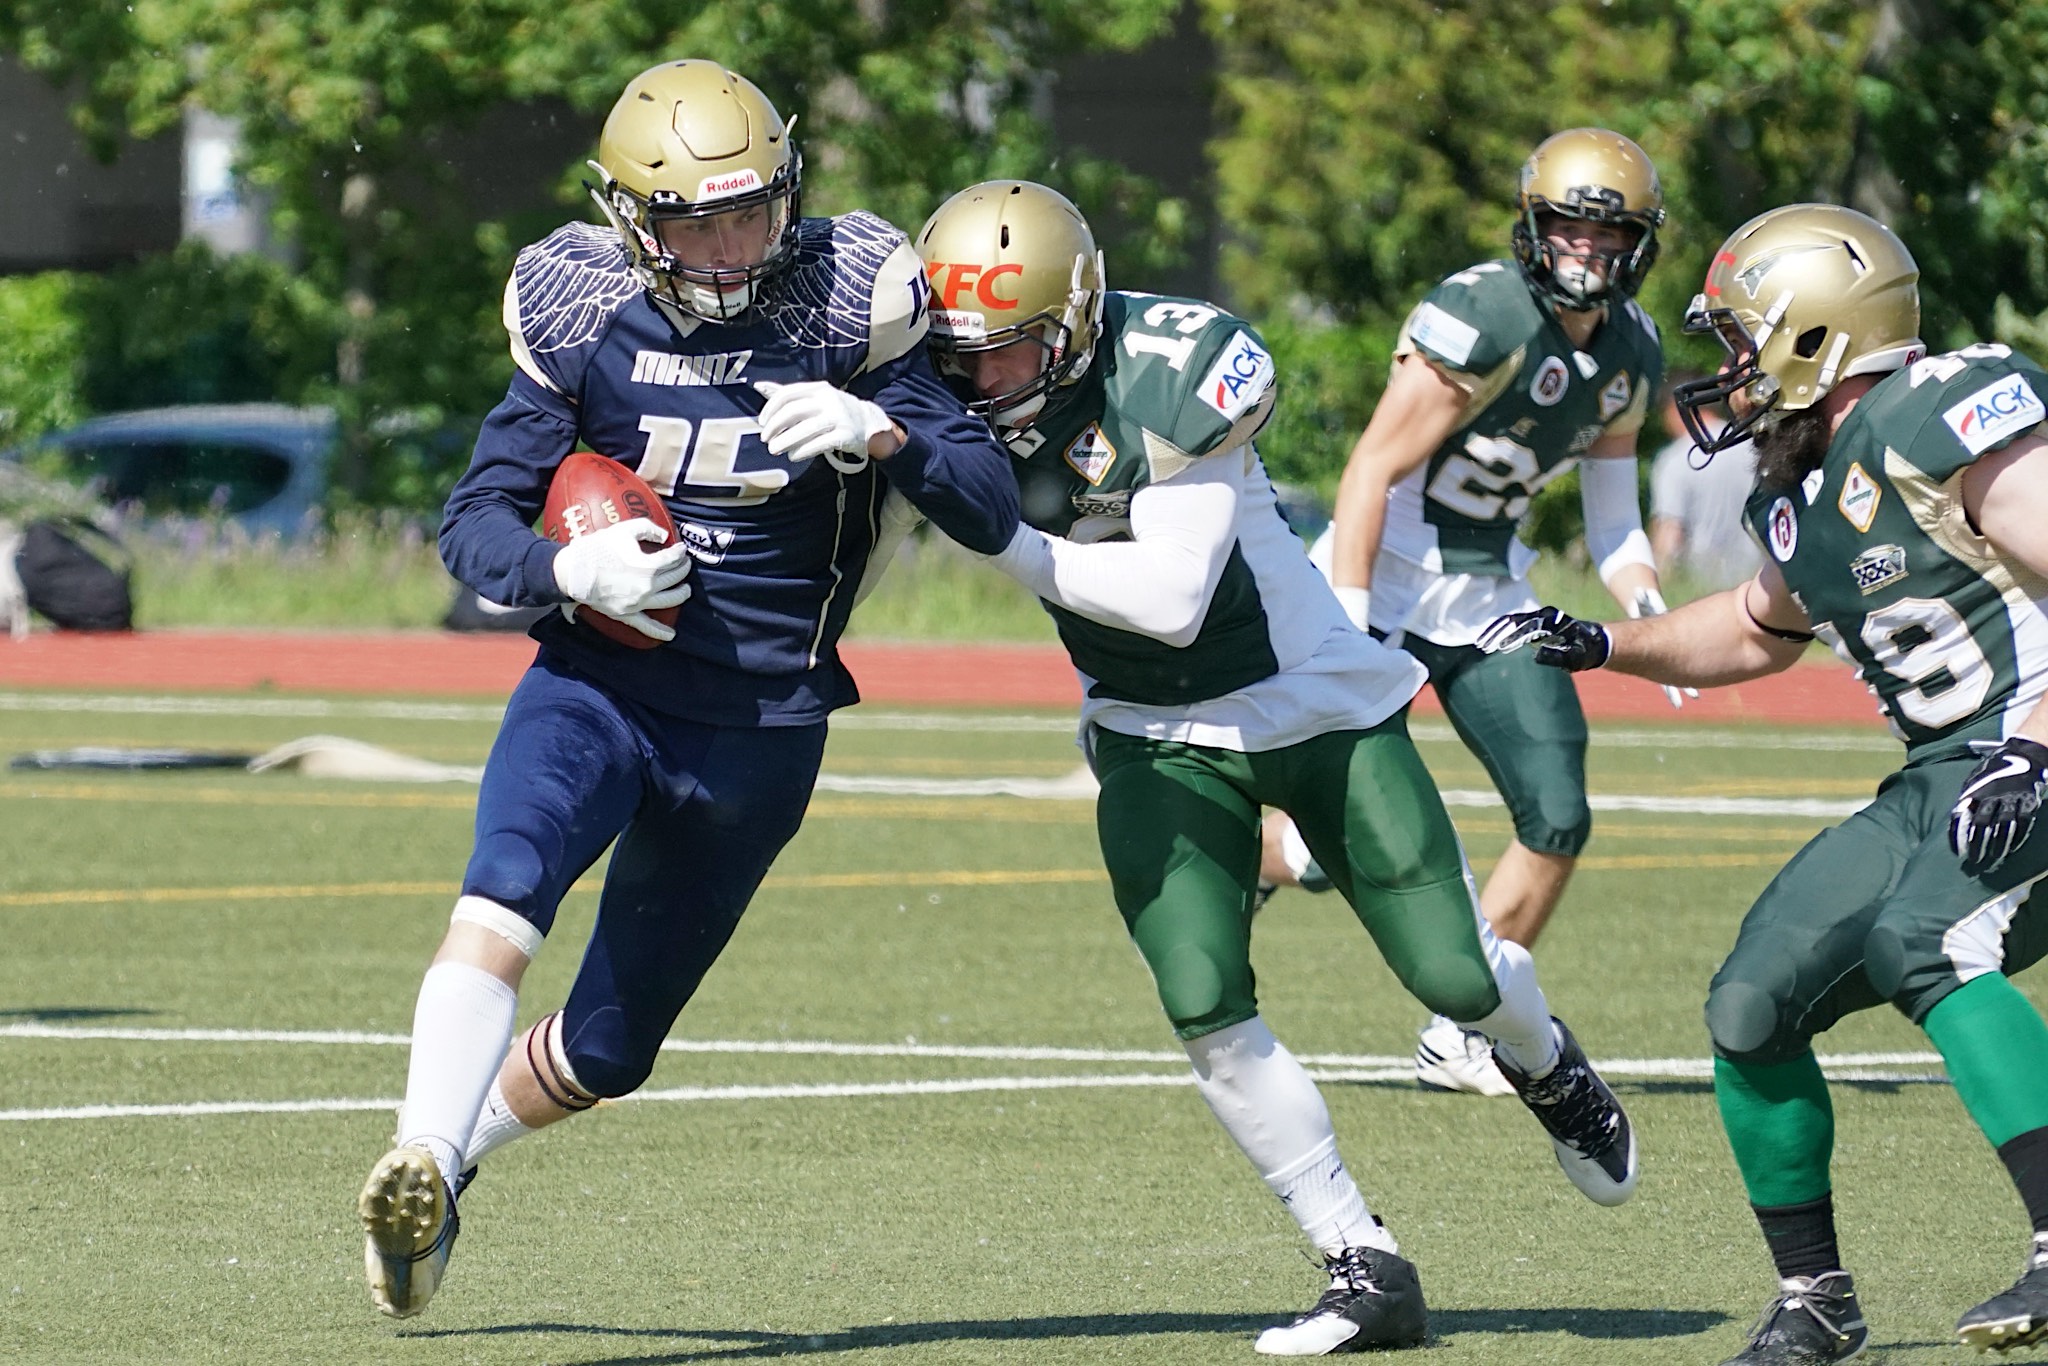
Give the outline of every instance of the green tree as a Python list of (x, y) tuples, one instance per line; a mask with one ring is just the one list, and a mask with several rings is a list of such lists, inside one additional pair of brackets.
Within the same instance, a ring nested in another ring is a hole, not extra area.
[[(514, 252), (536, 225), (481, 218), (432, 160), (438, 134), (471, 126), (481, 112), (505, 101), (559, 99), (589, 119), (593, 145), (603, 113), (632, 74), (667, 56), (714, 55), (758, 81), (785, 114), (799, 115), (809, 212), (867, 207), (911, 228), (951, 189), (994, 174), (1043, 174), (1054, 149), (1034, 106), (1053, 60), (1064, 51), (1135, 48), (1170, 25), (1176, 0), (969, 0), (783, 0), (779, 3), (582, 0), (206, 0), (19, 0), (0, 14), (0, 47), (79, 92), (78, 124), (107, 145), (119, 131), (146, 136), (172, 128), (190, 105), (243, 121), (242, 178), (270, 196), (276, 227), (297, 254), (296, 340), (315, 336), (332, 363), (283, 397), (334, 401), (358, 441), (339, 475), (341, 486), (369, 499), (377, 486), (362, 438), (375, 412), (425, 404), (473, 419), (494, 401), (509, 372), (497, 319), (500, 284)], [(1186, 220), (1179, 207), (1115, 168), (1069, 158), (1064, 187), (1136, 229), (1127, 252), (1139, 261), (1175, 250)], [(552, 186), (567, 216), (585, 216), (576, 166)]]

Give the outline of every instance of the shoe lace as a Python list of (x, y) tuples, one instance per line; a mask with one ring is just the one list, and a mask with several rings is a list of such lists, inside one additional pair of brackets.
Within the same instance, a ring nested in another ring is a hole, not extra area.
[(1369, 1249), (1362, 1246), (1346, 1248), (1326, 1263), (1324, 1268), (1331, 1277), (1331, 1286), (1324, 1298), (1334, 1293), (1346, 1298), (1363, 1293), (1382, 1293), (1382, 1287), (1369, 1259)]
[(1595, 1085), (1588, 1065), (1580, 1061), (1560, 1064), (1550, 1075), (1531, 1086), (1525, 1094), (1530, 1103), (1543, 1107), (1547, 1128), (1553, 1136), (1584, 1155), (1606, 1146), (1614, 1137), (1619, 1117)]
[(1750, 1342), (1753, 1347), (1762, 1345), (1783, 1314), (1790, 1312), (1804, 1312), (1833, 1339), (1842, 1340), (1849, 1336), (1844, 1327), (1851, 1308), (1848, 1296), (1820, 1289), (1818, 1281), (1788, 1288), (1764, 1310), (1751, 1333)]

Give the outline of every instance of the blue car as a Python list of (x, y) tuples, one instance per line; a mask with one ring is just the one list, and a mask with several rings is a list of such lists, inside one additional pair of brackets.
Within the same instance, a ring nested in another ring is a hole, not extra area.
[(217, 518), (232, 522), (251, 534), (294, 536), (309, 528), (326, 493), (328, 461), (339, 437), (338, 421), (332, 409), (264, 403), (170, 406), (93, 418), (0, 456), (83, 486), (124, 514), (149, 519), (175, 516)]

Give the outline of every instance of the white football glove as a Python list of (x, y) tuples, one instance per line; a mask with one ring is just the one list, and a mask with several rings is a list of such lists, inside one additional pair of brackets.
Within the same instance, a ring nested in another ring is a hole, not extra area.
[(1358, 631), (1368, 631), (1370, 589), (1363, 587), (1333, 585), (1332, 590), (1348, 618)]
[[(1633, 603), (1628, 607), (1628, 616), (1633, 619), (1663, 615), (1669, 610), (1657, 589), (1644, 587), (1637, 590)], [(1682, 709), (1685, 698), (1698, 699), (1700, 695), (1696, 688), (1659, 685), (1673, 709)]]
[(893, 428), (893, 422), (879, 406), (820, 380), (784, 384), (757, 380), (753, 386), (767, 399), (758, 420), (769, 451), (797, 462), (824, 455), (830, 465), (844, 473), (856, 473), (868, 464), (870, 439)]
[[(556, 555), (553, 565), (557, 586), (568, 598), (619, 620), (653, 639), (665, 642), (674, 639), (674, 629), (647, 616), (648, 611), (681, 605), (694, 591), (685, 581), (695, 564), (684, 544), (664, 545), (668, 535), (647, 518), (633, 518), (570, 540)], [(663, 547), (652, 551), (642, 549), (644, 544)]]

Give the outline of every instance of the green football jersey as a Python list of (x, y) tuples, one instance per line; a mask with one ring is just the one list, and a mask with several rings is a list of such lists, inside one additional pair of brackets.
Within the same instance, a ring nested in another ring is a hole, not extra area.
[[(1244, 447), (1270, 413), (1275, 396), (1273, 362), (1251, 326), (1202, 301), (1114, 291), (1106, 296), (1103, 326), (1089, 370), (1073, 389), (1058, 396), (1032, 426), (1008, 437), (1025, 521), (1037, 529), (1081, 543), (1129, 538), (1130, 499), (1144, 485), (1179, 473), (1203, 457)], [(1241, 541), (1231, 554), (1195, 641), (1185, 649), (1089, 620), (1053, 603), (1046, 605), (1077, 668), (1093, 680), (1090, 696), (1173, 707), (1219, 697), (1278, 672), (1269, 616), (1278, 609), (1263, 596)]]
[(1606, 434), (1638, 431), (1664, 371), (1656, 326), (1633, 300), (1611, 310), (1582, 351), (1573, 346), (1551, 309), (1536, 299), (1514, 261), (1492, 261), (1449, 276), (1421, 301), (1404, 323), (1396, 354), (1420, 353), (1452, 375), (1469, 393), (1463, 422), (1446, 442), (1392, 492), (1382, 547), (1404, 559), (1447, 574), (1509, 575), (1518, 571), (1509, 559), (1513, 536), (1534, 495)]
[(1747, 506), (1748, 520), (1822, 638), (1857, 670), (1908, 747), (1908, 762), (1953, 755), (1972, 741), (2001, 739), (2048, 686), (2048, 586), (1999, 554), (1968, 524), (1961, 491), (1962, 474), (1979, 457), (2032, 430), (2047, 416), (2048, 372), (2002, 345), (1986, 344), (1923, 360), (1884, 379), (1861, 400), (1837, 432), (1823, 463), (1798, 489), (1757, 488)]

